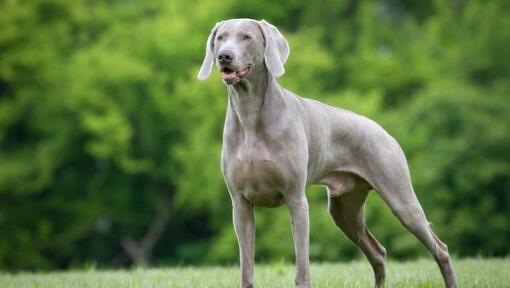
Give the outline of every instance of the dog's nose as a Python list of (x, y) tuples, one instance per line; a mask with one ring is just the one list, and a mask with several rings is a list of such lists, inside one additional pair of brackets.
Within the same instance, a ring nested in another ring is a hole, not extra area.
[(233, 57), (233, 52), (229, 50), (225, 50), (221, 52), (220, 52), (218, 56), (218, 61), (223, 64), (228, 64), (232, 62), (234, 55)]

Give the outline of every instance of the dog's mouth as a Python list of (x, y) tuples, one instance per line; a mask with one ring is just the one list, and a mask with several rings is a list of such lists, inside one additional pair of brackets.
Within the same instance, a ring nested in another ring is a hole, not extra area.
[(222, 79), (229, 85), (234, 85), (242, 79), (248, 75), (251, 69), (251, 65), (247, 65), (244, 69), (240, 70), (232, 68), (226, 67), (222, 68), (221, 71), (222, 75)]

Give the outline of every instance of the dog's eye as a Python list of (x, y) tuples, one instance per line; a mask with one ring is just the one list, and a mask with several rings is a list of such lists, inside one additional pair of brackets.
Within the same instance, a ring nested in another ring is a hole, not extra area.
[(249, 35), (245, 34), (242, 36), (243, 41), (244, 40), (250, 40), (251, 38)]
[(217, 38), (217, 40), (222, 40), (223, 38), (222, 34), (221, 36), (220, 34)]

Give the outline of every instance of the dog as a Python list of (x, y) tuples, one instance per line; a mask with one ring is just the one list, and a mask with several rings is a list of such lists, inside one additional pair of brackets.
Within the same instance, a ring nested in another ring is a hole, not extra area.
[(289, 44), (277, 28), (264, 20), (232, 19), (216, 23), (207, 40), (204, 60), (198, 74), (200, 80), (208, 79), (215, 62), (228, 91), (228, 104), (224, 129), (221, 168), (233, 204), (233, 222), (240, 249), (241, 287), (253, 287), (255, 228), (253, 206), (274, 207), (287, 204), (292, 220), (292, 229), (296, 258), (296, 287), (311, 287), (309, 268), (309, 226), (308, 203), (304, 190), (308, 185), (317, 184), (326, 186), (328, 194), (328, 210), (334, 222), (340, 229), (367, 257), (373, 269), (376, 287), (381, 287), (385, 280), (385, 249), (366, 228), (364, 216), (364, 204), (370, 190), (375, 189), (402, 224), (421, 241), (430, 252), (439, 266), (446, 287), (458, 287), (446, 245), (433, 233), (412, 186), (408, 165), (403, 152), (396, 140), (372, 120), (349, 111), (327, 105), (317, 101), (300, 97), (280, 86), (276, 79), (285, 73), (284, 65), (289, 55)]

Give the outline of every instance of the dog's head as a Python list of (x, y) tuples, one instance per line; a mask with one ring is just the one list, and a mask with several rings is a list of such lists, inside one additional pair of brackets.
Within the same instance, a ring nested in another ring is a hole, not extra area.
[(286, 40), (276, 27), (263, 20), (259, 21), (248, 19), (233, 19), (220, 22), (216, 24), (208, 38), (206, 45), (206, 54), (201, 68), (198, 74), (198, 79), (203, 80), (209, 78), (214, 61), (222, 74), (223, 81), (228, 85), (235, 85), (243, 78), (248, 76), (253, 69), (264, 65), (270, 73), (276, 77), (279, 77), (285, 73), (284, 66), (289, 54), (289, 47)]

